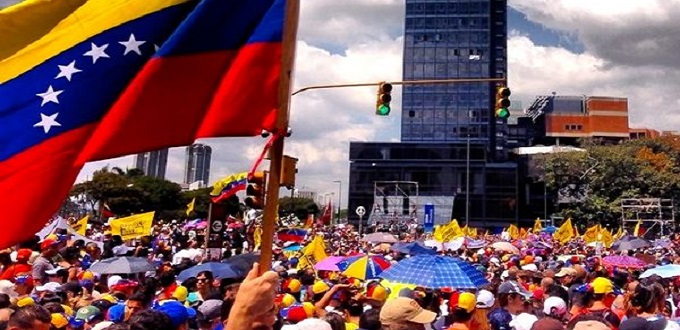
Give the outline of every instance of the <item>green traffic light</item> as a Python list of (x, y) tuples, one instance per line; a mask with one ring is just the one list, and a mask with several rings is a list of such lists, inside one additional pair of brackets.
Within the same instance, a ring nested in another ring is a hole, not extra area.
[(389, 106), (385, 104), (380, 104), (382, 105), (379, 105), (376, 111), (376, 114), (380, 116), (385, 116), (389, 115), (390, 111), (390, 107)]
[(499, 108), (496, 112), (496, 116), (501, 119), (505, 119), (509, 117), (510, 115), (509, 110), (506, 108)]

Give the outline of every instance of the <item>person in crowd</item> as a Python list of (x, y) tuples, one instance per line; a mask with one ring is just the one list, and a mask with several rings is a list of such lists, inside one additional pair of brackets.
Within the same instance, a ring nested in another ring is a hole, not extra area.
[(18, 308), (10, 317), (5, 329), (9, 330), (49, 330), (51, 325), (52, 317), (48, 310), (41, 306), (37, 305), (30, 305), (28, 306)]
[(380, 321), (384, 330), (404, 330), (408, 329), (419, 330), (423, 330), (436, 319), (437, 314), (422, 307), (414, 299), (403, 297), (398, 297), (394, 299), (389, 300), (385, 303), (380, 312)]

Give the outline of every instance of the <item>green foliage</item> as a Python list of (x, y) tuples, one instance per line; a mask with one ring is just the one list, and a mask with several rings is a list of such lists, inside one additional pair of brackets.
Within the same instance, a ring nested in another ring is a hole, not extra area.
[(537, 157), (539, 168), (544, 171), (543, 175), (548, 185), (548, 189), (554, 193), (558, 192), (563, 196), (562, 200), (571, 198), (572, 202), (560, 205), (562, 216), (571, 217), (576, 222), (596, 222), (614, 227), (618, 225), (621, 217), (620, 208), (622, 198), (673, 198), (676, 203), (680, 203), (680, 140), (677, 136), (651, 139), (629, 141), (614, 145), (600, 145), (596, 143), (582, 143), (587, 152), (571, 152), (551, 154)]
[(279, 199), (279, 212), (281, 215), (285, 215), (293, 213), (301, 220), (307, 219), (309, 214), (313, 214), (314, 216), (318, 216), (320, 212), (319, 206), (311, 199), (307, 198), (299, 198), (283, 197)]

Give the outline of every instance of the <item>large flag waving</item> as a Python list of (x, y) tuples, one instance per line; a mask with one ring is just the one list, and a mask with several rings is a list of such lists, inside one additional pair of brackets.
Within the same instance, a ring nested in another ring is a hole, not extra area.
[(553, 235), (553, 239), (563, 244), (569, 241), (574, 235), (571, 218), (568, 218), (555, 232)]
[(0, 236), (0, 248), (20, 242), (39, 230), (58, 208), (85, 162), (167, 147), (187, 145), (202, 137), (259, 135), (263, 129), (271, 131), (275, 123), (281, 62), (285, 0), (100, 0), (48, 1), (29, 0), (0, 12), (0, 29), (3, 41), (0, 46), (0, 191), (11, 192), (0, 199), (0, 209), (12, 211), (14, 221), (6, 221)]

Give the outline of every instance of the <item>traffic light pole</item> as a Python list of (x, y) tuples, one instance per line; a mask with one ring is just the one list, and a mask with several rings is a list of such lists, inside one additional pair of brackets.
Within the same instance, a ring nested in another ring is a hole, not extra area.
[(289, 118), (289, 113), (291, 84), (295, 55), (295, 50), (299, 11), (299, 0), (287, 0), (286, 5), (282, 45), (283, 43), (281, 69), (279, 76), (278, 104), (276, 122), (276, 131), (272, 132), (276, 137), (270, 149), (270, 167), (266, 190), (266, 198), (263, 219), (261, 242), (261, 251), (259, 267), (260, 275), (271, 269), (272, 258), (273, 254), (272, 249), (274, 233), (278, 211), (279, 191), (283, 160), (284, 140), (287, 134)]
[[(411, 85), (434, 84), (462, 83), (475, 82), (506, 82), (507, 78), (463, 78), (459, 79), (445, 79), (423, 80), (415, 80), (405, 81), (389, 82), (389, 84), (396, 85)], [(336, 88), (355, 87), (378, 86), (385, 82), (372, 82), (370, 83), (339, 84), (327, 85), (320, 85), (304, 87), (290, 94), (293, 96), (303, 92), (311, 90)]]

